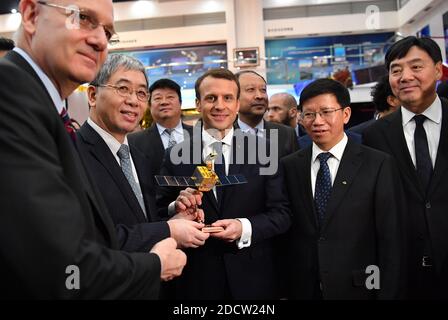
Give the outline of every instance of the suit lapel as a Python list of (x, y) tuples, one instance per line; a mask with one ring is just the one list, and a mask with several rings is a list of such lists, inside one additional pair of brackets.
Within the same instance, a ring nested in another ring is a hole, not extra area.
[[(230, 161), (228, 175), (235, 175), (240, 174), (242, 169), (242, 165), (239, 163), (237, 163), (237, 154), (243, 150), (247, 152), (247, 148), (243, 149), (244, 147), (234, 136), (233, 138), (231, 154), (230, 155), (231, 163)], [(233, 186), (227, 186), (225, 187), (221, 187), (222, 189), (222, 200), (220, 204), (220, 208), (221, 210), (222, 203), (226, 203), (229, 199), (231, 199), (235, 189)]]
[(300, 183), (299, 196), (303, 197), (303, 204), (307, 207), (305, 208), (312, 225), (317, 229), (318, 227), (317, 214), (315, 210), (314, 200), (312, 192), (311, 179), (311, 174), (312, 148), (308, 146), (304, 151), (297, 154), (298, 159), (295, 164), (297, 168), (296, 182), (297, 180)]
[(389, 145), (391, 151), (397, 162), (400, 171), (402, 171), (404, 177), (409, 181), (405, 182), (412, 185), (416, 188), (416, 192), (422, 197), (424, 197), (424, 191), (419, 181), (420, 181), (418, 177), (407, 146), (406, 140), (404, 136), (401, 110), (397, 110), (390, 119), (387, 119), (390, 130), (383, 130), (384, 139)]
[(432, 179), (430, 185), (428, 194), (431, 194), (435, 190), (437, 186), (440, 182), (443, 177), (445, 172), (448, 168), (448, 106), (445, 99), (441, 99), (442, 101), (442, 125), (441, 129), (439, 145)]
[(146, 221), (146, 218), (128, 182), (116, 160), (106, 143), (104, 141), (87, 122), (81, 127), (80, 133), (83, 137), (90, 145), (89, 151), (106, 169), (122, 193), (127, 202), (131, 208), (133, 213), (135, 214), (138, 221)]
[[(154, 216), (153, 218), (153, 212), (150, 212), (152, 208), (149, 203), (149, 199), (147, 199), (146, 195), (151, 192), (156, 192), (150, 189), (153, 185), (154, 181), (154, 177), (151, 175), (152, 169), (150, 165), (150, 161), (138, 150), (130, 145), (130, 150), (136, 171), (139, 181), (140, 186), (142, 190), (143, 198), (145, 205), (147, 215), (147, 219), (141, 210), (142, 216), (146, 221), (150, 217), (152, 217), (152, 220), (158, 217)], [(136, 205), (140, 208), (139, 202), (137, 200), (132, 202)]]
[(351, 139), (349, 139), (341, 160), (339, 166), (332, 189), (331, 195), (328, 203), (323, 225), (322, 228), (322, 232), (323, 232), (340, 204), (343, 200), (353, 181), (358, 171), (362, 164), (361, 154), (362, 152), (358, 144), (354, 143)]

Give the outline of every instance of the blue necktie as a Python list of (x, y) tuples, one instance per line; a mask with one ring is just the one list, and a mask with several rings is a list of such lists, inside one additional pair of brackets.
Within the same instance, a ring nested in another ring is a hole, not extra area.
[(332, 155), (328, 152), (322, 153), (317, 156), (320, 162), (320, 166), (319, 170), (317, 174), (315, 190), (315, 204), (318, 216), (319, 226), (322, 226), (324, 219), (329, 198), (331, 194), (332, 186), (331, 176), (327, 161)]
[(423, 185), (425, 192), (426, 192), (429, 185), (433, 170), (432, 163), (430, 156), (428, 144), (427, 137), (423, 124), (427, 118), (423, 115), (417, 115), (413, 117), (416, 124), (416, 127), (414, 133), (414, 140), (416, 160), (416, 166), (417, 172)]

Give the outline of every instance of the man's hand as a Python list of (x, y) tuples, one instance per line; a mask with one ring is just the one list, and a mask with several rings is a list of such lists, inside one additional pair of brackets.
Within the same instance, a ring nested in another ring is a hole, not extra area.
[(205, 241), (210, 235), (201, 231), (205, 224), (183, 219), (175, 219), (173, 218), (168, 221), (168, 223), (170, 230), (171, 236), (177, 241), (179, 248), (196, 248), (200, 246), (204, 245)]
[(232, 242), (240, 238), (241, 238), (242, 232), (242, 224), (239, 220), (235, 219), (227, 219), (223, 220), (219, 220), (213, 223), (211, 226), (216, 227), (223, 227), (224, 231), (209, 234), (211, 235), (209, 236), (216, 238), (221, 239), (228, 242)]
[(190, 215), (197, 215), (197, 207), (202, 204), (202, 199), (203, 193), (195, 189), (191, 188), (187, 188), (187, 189), (180, 191), (179, 195), (175, 201), (175, 210), (176, 214), (180, 213), (185, 216)]
[(200, 223), (203, 223), (205, 218), (205, 215), (203, 210), (197, 207), (195, 212), (186, 211), (177, 213), (177, 214), (173, 216), (170, 220), (178, 219), (182, 219), (192, 221), (196, 221)]
[(168, 281), (180, 275), (186, 263), (187, 259), (185, 253), (178, 249), (176, 241), (172, 238), (168, 238), (159, 242), (154, 245), (150, 252), (158, 255), (160, 259), (161, 265), (161, 279), (164, 281)]

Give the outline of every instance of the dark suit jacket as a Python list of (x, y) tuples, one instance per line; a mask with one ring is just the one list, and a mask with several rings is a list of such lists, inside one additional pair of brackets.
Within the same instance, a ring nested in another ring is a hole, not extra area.
[[(349, 139), (338, 169), (322, 227), (319, 230), (311, 186), (311, 164), (312, 150), (311, 146), (282, 159), (282, 164), (287, 174), (285, 178), (292, 209), (292, 224), (289, 234), (289, 296), (293, 299), (312, 299), (319, 296), (319, 280), (322, 284), (322, 298), (327, 299), (367, 299), (382, 298), (391, 299), (396, 297), (398, 292), (400, 260), (400, 235), (398, 216), (400, 203), (395, 186), (400, 186), (394, 179), (397, 175), (390, 157), (385, 154), (361, 145)], [(380, 267), (380, 291), (368, 291), (365, 285), (366, 275), (365, 270), (370, 264)]]
[(118, 237), (121, 249), (130, 252), (138, 251), (148, 252), (154, 244), (170, 235), (169, 228), (166, 222), (153, 222), (158, 220), (155, 202), (155, 189), (152, 182), (154, 178), (150, 175), (151, 169), (148, 164), (149, 160), (140, 152), (131, 146), (130, 151), (137, 173), (145, 204), (147, 219), (118, 163), (105, 142), (101, 137), (86, 121), (77, 133), (78, 139), (78, 149), (90, 175), (96, 184), (104, 199), (112, 219), (117, 227)]
[(362, 122), (362, 123), (356, 125), (349, 128), (350, 131), (353, 132), (360, 134), (362, 134), (365, 129), (366, 129), (374, 123), (375, 123), (376, 119), (370, 119), (370, 120)]
[[(279, 159), (296, 151), (299, 149), (298, 146), (297, 136), (294, 129), (290, 127), (272, 122), (264, 121), (263, 119), (264, 123), (264, 128), (266, 131), (266, 139), (272, 140), (272, 129), (276, 129), (278, 133), (278, 141), (274, 141), (278, 144)], [(234, 126), (237, 130), (239, 128), (238, 121), (235, 121)]]
[[(425, 193), (420, 183), (414, 166), (409, 153), (403, 131), (401, 109), (385, 117), (378, 120), (364, 132), (363, 139), (365, 144), (388, 153), (394, 157), (398, 166), (408, 206), (405, 216), (405, 227), (407, 242), (408, 296), (412, 298), (418, 298), (424, 296), (448, 297), (448, 199), (447, 195), (448, 185), (448, 101), (442, 98), (442, 126), (436, 162), (428, 193)], [(429, 234), (430, 251), (437, 276), (434, 282), (434, 291), (431, 293), (417, 292), (416, 279), (422, 278), (423, 271), (421, 267), (425, 244), (425, 234)]]
[[(202, 207), (205, 213), (205, 223), (210, 224), (219, 219), (248, 218), (252, 226), (252, 243), (250, 247), (238, 250), (236, 243), (228, 243), (211, 238), (206, 241), (205, 245), (199, 248), (186, 250), (188, 261), (182, 275), (177, 281), (176, 298), (189, 299), (221, 299), (225, 298), (242, 299), (269, 299), (276, 298), (278, 294), (278, 276), (280, 271), (276, 270), (273, 255), (273, 237), (287, 231), (290, 224), (290, 212), (283, 182), (283, 175), (280, 171), (273, 175), (259, 175), (260, 164), (238, 164), (234, 161), (229, 167), (229, 175), (242, 174), (247, 178), (248, 183), (223, 187), (222, 203), (218, 204), (214, 196), (213, 191), (205, 192), (202, 201)], [(199, 162), (194, 163), (193, 148), (193, 142), (191, 138), (180, 146), (190, 151), (189, 164), (174, 165), (171, 161), (170, 157), (166, 157), (161, 171), (163, 175), (186, 176), (191, 176), (197, 165), (201, 164), (201, 154), (195, 155)], [(159, 207), (165, 207), (174, 200), (179, 190), (172, 188), (159, 188), (157, 203)], [(233, 158), (236, 154), (235, 149), (239, 152), (245, 152), (245, 163), (247, 163), (247, 143), (236, 142), (234, 137), (233, 152)], [(201, 145), (202, 141), (200, 136), (193, 137), (194, 143)], [(251, 136), (253, 142), (265, 143), (261, 139)], [(203, 148), (197, 148), (200, 153)]]
[[(164, 157), (165, 151), (158, 129), (155, 122), (151, 127), (143, 131), (131, 134), (128, 136), (129, 144), (135, 148), (139, 150), (149, 159), (152, 170), (153, 175), (159, 174), (162, 163)], [(190, 137), (192, 137), (193, 127), (183, 123), (183, 129), (187, 131)]]
[[(15, 52), (10, 52), (5, 58), (0, 60), (0, 127), (0, 193), (2, 201), (0, 244), (0, 271), (3, 276), (1, 296), (5, 298), (142, 298), (157, 298), (160, 279), (160, 261), (156, 255), (139, 253), (130, 254), (118, 251), (118, 243), (113, 225), (101, 198), (93, 186), (80, 160), (51, 99), (43, 84), (29, 64)], [(67, 290), (65, 282), (67, 277), (66, 268), (70, 265), (78, 266), (80, 273), (80, 290)]]

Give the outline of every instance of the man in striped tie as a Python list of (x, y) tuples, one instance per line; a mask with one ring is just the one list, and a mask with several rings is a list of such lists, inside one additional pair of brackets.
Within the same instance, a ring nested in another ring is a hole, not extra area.
[[(115, 54), (110, 56), (88, 88), (88, 99), (90, 107), (90, 115), (77, 134), (78, 150), (87, 167), (89, 173), (98, 187), (104, 199), (114, 223), (118, 226), (126, 226), (126, 235), (118, 229), (119, 242), (125, 251), (147, 251), (158, 241), (169, 236), (173, 237), (177, 242), (179, 247), (197, 247), (203, 244), (209, 235), (200, 231), (204, 224), (184, 219), (179, 215), (167, 221), (159, 221), (155, 204), (155, 192), (151, 167), (144, 154), (134, 147), (129, 145), (127, 135), (135, 129), (142, 117), (149, 98), (146, 73), (144, 67), (141, 62), (134, 58), (124, 55)], [(185, 216), (193, 221), (197, 216), (191, 215)]]

